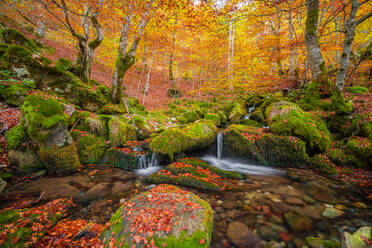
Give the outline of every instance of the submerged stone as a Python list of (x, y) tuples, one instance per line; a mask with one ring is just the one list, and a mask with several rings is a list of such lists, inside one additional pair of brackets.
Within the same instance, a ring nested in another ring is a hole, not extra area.
[(125, 203), (116, 212), (112, 217), (108, 226), (103, 232), (102, 236), (104, 247), (145, 247), (149, 245), (160, 247), (209, 247), (210, 245), (213, 220), (212, 210), (208, 203), (192, 193), (182, 190), (174, 186), (166, 185), (160, 185), (148, 191), (141, 193)]
[(344, 212), (338, 209), (331, 207), (327, 207), (322, 213), (323, 216), (329, 219), (334, 219), (338, 217), (339, 217), (344, 214)]

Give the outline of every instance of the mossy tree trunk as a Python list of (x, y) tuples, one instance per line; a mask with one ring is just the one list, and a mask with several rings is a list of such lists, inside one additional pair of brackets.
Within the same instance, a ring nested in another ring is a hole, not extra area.
[(307, 52), (307, 59), (310, 67), (312, 78), (313, 80), (317, 80), (322, 73), (324, 72), (325, 68), (325, 64), (322, 55), (318, 38), (317, 33), (318, 28), (319, 8), (319, 0), (306, 0), (307, 12), (306, 24), (305, 33), (305, 40)]
[[(172, 45), (169, 63), (169, 72), (170, 88), (175, 89), (173, 88), (177, 88), (176, 87), (173, 70), (174, 60), (175, 53), (176, 37), (176, 28), (174, 28), (172, 35)], [(175, 25), (177, 25), (177, 19), (176, 17)]]
[(132, 5), (128, 3), (128, 8), (127, 13), (125, 17), (125, 22), (122, 29), (119, 44), (118, 55), (116, 61), (114, 72), (112, 80), (112, 101), (115, 103), (120, 103), (122, 97), (123, 91), (123, 87), (122, 82), (127, 71), (135, 62), (136, 53), (140, 39), (142, 36), (145, 28), (148, 23), (154, 14), (156, 9), (153, 9), (153, 4), (155, 0), (151, 0), (147, 5), (145, 10), (142, 15), (137, 27), (138, 31), (134, 36), (133, 41), (128, 51), (127, 50), (129, 30), (131, 24), (132, 16)]
[(343, 90), (347, 73), (349, 66), (350, 57), (352, 52), (352, 47), (355, 35), (355, 30), (358, 25), (372, 16), (372, 11), (363, 16), (356, 20), (355, 19), (358, 8), (369, 1), (363, 1), (362, 3), (358, 3), (358, 0), (352, 0), (352, 4), (350, 13), (345, 25), (345, 35), (343, 47), (343, 51), (342, 55), (340, 59), (340, 67), (337, 74), (336, 79), (336, 85), (339, 90)]

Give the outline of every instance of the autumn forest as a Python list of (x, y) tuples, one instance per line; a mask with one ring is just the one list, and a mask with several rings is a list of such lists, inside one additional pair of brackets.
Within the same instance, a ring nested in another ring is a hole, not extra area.
[(108, 247), (132, 247), (293, 248), (369, 248), (372, 242), (372, 0), (289, 0), (285, 1), (233, 0), (0, 0), (0, 247)]

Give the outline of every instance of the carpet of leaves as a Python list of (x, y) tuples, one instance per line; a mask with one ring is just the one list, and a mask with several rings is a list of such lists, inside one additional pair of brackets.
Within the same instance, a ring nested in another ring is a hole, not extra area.
[[(145, 194), (141, 194), (134, 199), (136, 200), (125, 202), (121, 209), (121, 216), (106, 226), (113, 227), (123, 220), (123, 226), (127, 226), (130, 230), (123, 230), (130, 233), (129, 239), (133, 244), (143, 244), (144, 247), (154, 247), (154, 235), (161, 233), (170, 234), (175, 227), (179, 226), (182, 215), (186, 215), (193, 219), (195, 218), (194, 213), (204, 207), (192, 200), (192, 197), (189, 192), (180, 189), (174, 186), (168, 185), (159, 185)], [(128, 241), (123, 239), (119, 240), (119, 246), (116, 246), (118, 239), (113, 236), (119, 233), (113, 233), (109, 241), (109, 247), (122, 247), (123, 242)], [(188, 226), (182, 226), (181, 229), (188, 230)], [(162, 246), (166, 247), (167, 243), (163, 243)], [(108, 231), (111, 232), (110, 228)]]
[(19, 119), (21, 114), (19, 109), (17, 108), (12, 108), (2, 109), (0, 106), (0, 145), (3, 149), (2, 148), (2, 152), (0, 148), (0, 165), (8, 165), (10, 164), (8, 159), (7, 158), (7, 152), (8, 154), (7, 147), (5, 133), (8, 130), (12, 128), (18, 124), (19, 123)]
[[(2, 211), (18, 209), (23, 209), (19, 213), (21, 218), (14, 222), (6, 224), (0, 233), (0, 246), (7, 240), (7, 236), (15, 232), (19, 229), (24, 227), (29, 228), (33, 231), (32, 235), (30, 237), (26, 237), (27, 239), (25, 244), (28, 248), (28, 246), (35, 245), (42, 236), (44, 231), (50, 229), (53, 225), (56, 218), (65, 216), (67, 209), (74, 205), (71, 199), (61, 198), (62, 199), (57, 199), (40, 206), (31, 208), (24, 208), (27, 207), (31, 207), (33, 202), (31, 201), (23, 201), (20, 203), (16, 203), (6, 207)], [(15, 244), (18, 242), (19, 237), (13, 237), (12, 243)]]
[(100, 224), (94, 223), (89, 223), (84, 220), (78, 219), (76, 220), (63, 220), (57, 223), (58, 224), (48, 231), (47, 235), (37, 244), (38, 247), (43, 248), (47, 248), (54, 247), (59, 248), (78, 247), (87, 248), (85, 247), (95, 248), (104, 247), (99, 237), (105, 226)]

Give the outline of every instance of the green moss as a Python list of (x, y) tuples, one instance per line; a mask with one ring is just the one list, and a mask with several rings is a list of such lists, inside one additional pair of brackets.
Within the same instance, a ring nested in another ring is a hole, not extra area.
[(48, 97), (41, 94), (33, 94), (26, 97), (24, 105), (23, 104), (22, 109), (26, 114), (33, 111), (45, 116), (46, 117), (52, 116), (58, 114), (63, 114), (64, 109), (61, 103), (56, 99), (52, 97)]
[(331, 175), (337, 174), (337, 170), (335, 165), (326, 155), (318, 154), (310, 158), (310, 164), (312, 167), (313, 168), (320, 171), (321, 173)]
[(151, 155), (150, 153), (145, 153), (147, 152), (142, 153), (134, 151), (132, 150), (134, 149), (126, 148), (121, 148), (113, 147), (106, 151), (105, 158), (106, 158), (105, 163), (110, 164), (118, 168), (119, 168), (132, 171), (138, 169), (139, 163), (139, 159), (142, 155), (146, 159), (150, 159)]
[(56, 67), (62, 71), (71, 70), (73, 66), (72, 60), (71, 62), (70, 60), (63, 58), (61, 58), (56, 61), (55, 62), (55, 67)]
[(331, 148), (327, 153), (327, 155), (331, 161), (338, 165), (350, 167), (363, 167), (363, 162), (356, 158), (354, 155), (350, 154), (346, 154), (342, 149), (336, 148)]
[(124, 145), (127, 140), (131, 140), (136, 139), (136, 132), (135, 128), (121, 121), (117, 118), (113, 118), (115, 119), (111, 119), (108, 123), (109, 133), (109, 140), (111, 145), (114, 146), (120, 146)]
[(347, 142), (345, 150), (346, 153), (353, 155), (360, 160), (365, 168), (371, 168), (372, 162), (372, 143), (369, 139), (360, 137), (353, 137), (353, 139), (351, 139)]
[(215, 126), (219, 126), (221, 123), (220, 116), (218, 114), (212, 113), (208, 113), (204, 115), (204, 119), (209, 120), (213, 122)]
[(225, 139), (226, 149), (228, 153), (239, 157), (258, 162), (265, 165), (280, 166), (301, 166), (308, 161), (308, 156), (306, 153), (306, 147), (304, 141), (292, 136), (281, 136), (270, 133), (265, 133), (264, 129), (241, 125), (232, 125), (225, 131)]
[(345, 99), (342, 92), (336, 90), (333, 94), (331, 98), (332, 104), (331, 103), (332, 109), (332, 110), (336, 112), (336, 114), (348, 114), (352, 112), (353, 110), (353, 108), (352, 101)]
[(19, 210), (10, 209), (10, 210), (1, 211), (0, 214), (0, 225), (8, 224), (14, 222), (20, 218)]
[(187, 121), (187, 123), (191, 123), (196, 121), (196, 120), (200, 119), (200, 117), (197, 113), (197, 112), (192, 110), (190, 111), (189, 111), (183, 114), (183, 119), (184, 117)]
[(68, 117), (64, 114), (58, 114), (51, 116), (47, 118), (43, 118), (42, 123), (41, 121), (41, 126), (43, 129), (47, 129), (51, 128), (56, 125), (60, 123), (62, 123), (62, 125), (67, 126), (67, 121)]
[(168, 155), (171, 160), (173, 160), (174, 154), (198, 148), (202, 148), (207, 146), (211, 144), (215, 139), (217, 132), (217, 128), (210, 122), (200, 122), (191, 124), (182, 129), (174, 128), (169, 129), (163, 132), (156, 137), (151, 141), (150, 146), (151, 150), (159, 154)]
[(307, 237), (306, 240), (305, 239), (307, 245), (311, 248), (341, 248), (341, 244), (338, 242), (330, 240), (324, 240), (319, 238), (313, 237)]
[(6, 51), (0, 58), (0, 63), (1, 61), (3, 67), (6, 68), (10, 69), (11, 65), (15, 65), (24, 64), (29, 65), (34, 67), (35, 63), (31, 56), (33, 52), (21, 46), (13, 45), (9, 45), (6, 50)]
[(18, 30), (14, 29), (7, 28), (7, 29), (2, 30), (1, 35), (6, 43), (10, 44), (23, 46), (35, 52), (40, 50), (33, 40), (28, 39), (21, 33)]
[(32, 89), (34, 86), (31, 81), (29, 85), (26, 81), (24, 84), (15, 84), (5, 87), (1, 87), (0, 85), (0, 96), (9, 104), (16, 106), (20, 106), (24, 103), (24, 99)]
[(220, 119), (222, 125), (223, 123), (224, 125), (227, 124), (228, 120), (226, 114), (222, 111), (218, 111), (217, 113)]
[(324, 151), (330, 147), (331, 141), (331, 136), (326, 124), (320, 117), (304, 111), (294, 103), (282, 101), (280, 102), (276, 102), (266, 109), (266, 116), (272, 133), (280, 135), (284, 135), (288, 136), (292, 135), (300, 138), (306, 142), (309, 149), (311, 152)]
[(264, 118), (263, 112), (259, 109), (251, 113), (250, 118), (252, 120), (254, 120), (260, 123), (264, 122), (265, 119)]
[(44, 165), (51, 173), (56, 174), (66, 173), (71, 172), (77, 170), (80, 166), (80, 164), (77, 150), (74, 144), (62, 147), (47, 146), (41, 145), (39, 148), (38, 154), (40, 159)]
[(361, 86), (352, 86), (350, 87), (346, 87), (345, 90), (347, 92), (357, 94), (366, 93), (370, 91), (366, 88)]
[(71, 134), (74, 139), (75, 142), (77, 147), (79, 159), (81, 163), (88, 164), (97, 164), (101, 162), (106, 151), (109, 147), (110, 146), (106, 143), (104, 139), (95, 136), (88, 133), (76, 130), (73, 130)]
[(243, 125), (257, 127), (262, 127), (262, 125), (256, 121), (248, 119), (246, 120), (244, 120), (240, 122), (240, 125)]
[(232, 109), (229, 116), (230, 123), (238, 123), (243, 116), (247, 113), (244, 102), (235, 102), (232, 107)]
[(9, 150), (16, 150), (20, 148), (21, 144), (25, 142), (27, 139), (27, 134), (26, 129), (22, 124), (21, 126), (20, 124), (11, 129), (12, 130), (7, 131), (6, 135), (7, 141), (7, 145)]

